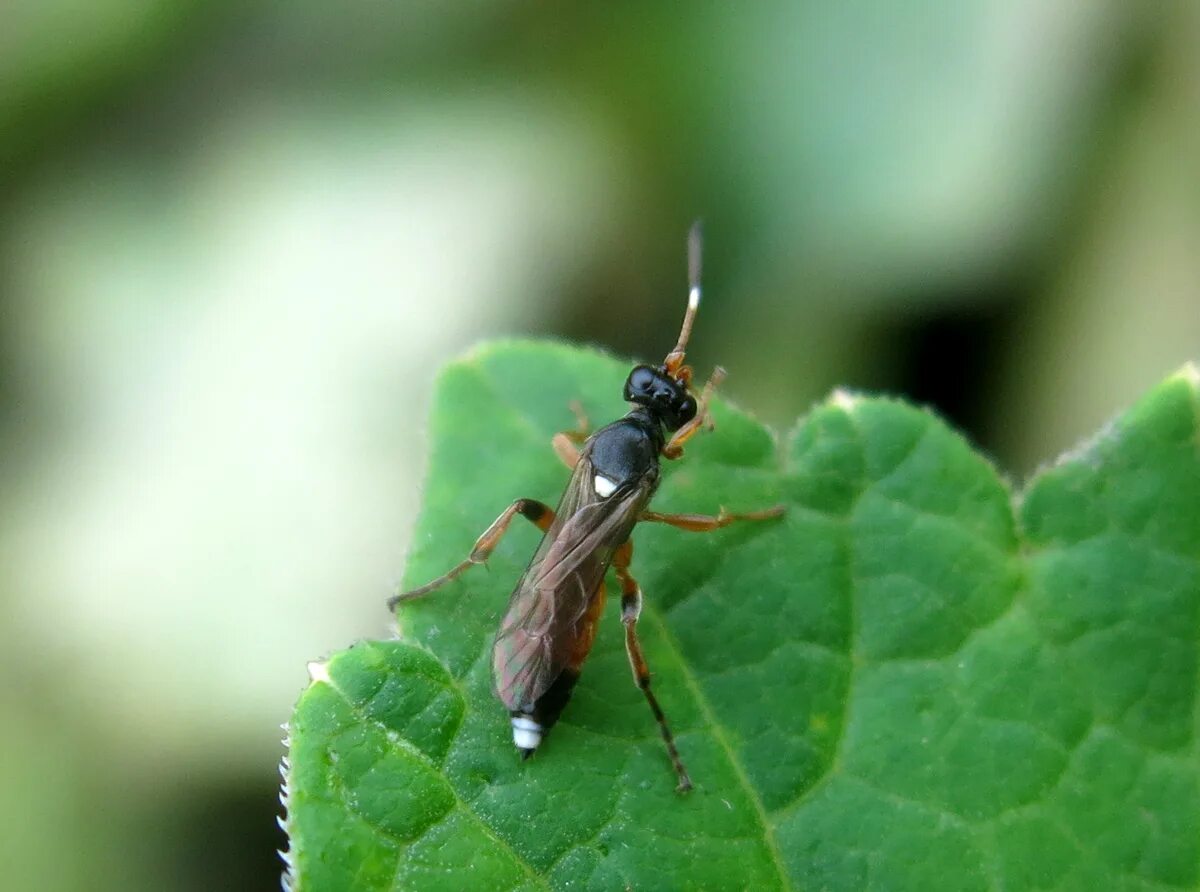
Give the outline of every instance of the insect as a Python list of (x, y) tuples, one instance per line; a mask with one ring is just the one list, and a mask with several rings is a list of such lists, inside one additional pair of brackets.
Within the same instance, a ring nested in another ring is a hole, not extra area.
[(712, 531), (738, 521), (764, 520), (782, 515), (784, 506), (740, 514), (660, 514), (646, 509), (660, 482), (660, 459), (678, 460), (687, 441), (710, 422), (709, 399), (725, 373), (717, 366), (697, 398), (691, 392), (692, 370), (685, 362), (685, 352), (700, 301), (701, 233), (697, 223), (688, 236), (689, 296), (678, 341), (659, 366), (634, 366), (624, 385), (624, 399), (633, 405), (627, 415), (588, 436), (586, 420), (577, 408), (578, 429), (553, 436), (552, 448), (573, 473), (556, 510), (535, 499), (517, 498), (480, 536), (467, 557), (440, 577), (388, 600), (388, 607), (427, 595), (476, 565), (485, 563), (517, 514), (522, 515), (545, 533), (540, 544), (516, 586), (493, 644), (493, 669), (496, 695), (510, 711), (514, 743), (524, 759), (532, 755), (565, 708), (592, 646), (606, 598), (605, 575), (611, 565), (619, 582), (626, 649), (633, 675), (657, 722), (678, 781), (678, 791), (688, 791), (692, 784), (660, 705), (651, 689), (651, 676), (636, 631), (643, 600), (642, 590), (630, 571), (633, 549), (630, 534), (639, 521), (664, 523), (689, 531)]

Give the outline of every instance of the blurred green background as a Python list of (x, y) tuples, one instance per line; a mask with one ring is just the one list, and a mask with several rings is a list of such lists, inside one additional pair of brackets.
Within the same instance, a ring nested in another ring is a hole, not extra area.
[(0, 442), (1, 663), (10, 680), (0, 694), (0, 860), (12, 889), (275, 889), (278, 731), (305, 679), (304, 662), (361, 637), (389, 634), (383, 601), (398, 579), (419, 496), (430, 380), (437, 366), (482, 337), (548, 334), (657, 360), (673, 342), (685, 297), (683, 235), (694, 216), (706, 219), (706, 299), (690, 354), (702, 373), (718, 360), (730, 370), (725, 394), (780, 427), (837, 385), (902, 393), (937, 407), (1018, 479), (1076, 442), (1200, 348), (1200, 4), (1096, 0), (947, 0), (921, 3), (593, 4), (564, 11), (545, 3), (201, 3), (190, 0), (7, 1), (0, 16)]

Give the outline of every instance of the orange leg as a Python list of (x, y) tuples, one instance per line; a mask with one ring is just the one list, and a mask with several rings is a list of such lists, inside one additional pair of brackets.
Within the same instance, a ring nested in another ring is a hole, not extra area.
[(560, 432), (552, 438), (552, 447), (561, 462), (572, 470), (578, 462), (580, 455), (580, 448), (571, 438), (569, 432)]
[(589, 436), (591, 429), (589, 420), (582, 404), (579, 400), (573, 400), (569, 403), (569, 407), (576, 419), (576, 428), (571, 434), (578, 438), (578, 442), (581, 442)]
[(751, 520), (763, 520), (781, 517), (785, 511), (785, 506), (777, 505), (770, 508), (757, 511), (733, 514), (721, 508), (717, 516), (694, 514), (665, 514), (649, 511), (643, 512), (638, 519), (645, 521), (665, 523), (687, 531), (704, 532), (716, 530), (738, 521)]
[(636, 625), (642, 608), (642, 593), (639, 585), (629, 571), (633, 549), (631, 540), (627, 540), (614, 554), (613, 565), (620, 581), (622, 592), (622, 621), (624, 625), (627, 653), (635, 682), (643, 692), (658, 725), (679, 782), (677, 788), (680, 793), (692, 789), (692, 784), (680, 757), (664, 713), (650, 687), (651, 675), (636, 634)]
[(543, 531), (548, 530), (555, 518), (555, 512), (545, 504), (531, 499), (518, 499), (501, 514), (477, 540), (469, 556), (446, 573), (419, 587), (393, 596), (387, 603), (389, 609), (394, 609), (398, 603), (422, 597), (456, 578), (472, 566), (485, 563), (507, 530), (513, 518), (519, 513)]
[(559, 459), (569, 468), (573, 469), (579, 460), (580, 453), (579, 446), (587, 440), (590, 432), (590, 424), (581, 403), (574, 399), (569, 405), (576, 418), (577, 426), (575, 430), (561, 432), (552, 437), (552, 446)]
[(689, 439), (693, 436), (704, 426), (712, 431), (713, 425), (709, 411), (709, 405), (712, 394), (725, 375), (724, 369), (719, 366), (714, 369), (701, 394), (699, 410), (694, 418), (678, 429), (662, 449), (662, 455), (669, 459), (677, 459), (683, 455), (683, 447)]

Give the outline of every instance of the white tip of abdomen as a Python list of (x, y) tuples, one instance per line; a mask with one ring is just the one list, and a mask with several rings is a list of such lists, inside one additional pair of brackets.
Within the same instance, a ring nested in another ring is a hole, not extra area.
[(543, 727), (530, 718), (522, 716), (513, 716), (512, 721), (514, 743), (517, 748), (526, 751), (535, 750), (540, 744), (543, 734)]

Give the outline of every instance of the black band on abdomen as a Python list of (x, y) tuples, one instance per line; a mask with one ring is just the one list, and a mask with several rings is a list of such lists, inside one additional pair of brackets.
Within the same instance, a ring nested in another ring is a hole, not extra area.
[(543, 730), (549, 730), (557, 721), (570, 698), (573, 689), (579, 678), (579, 672), (569, 668), (563, 670), (547, 690), (532, 705), (522, 709), (512, 711), (512, 716), (528, 716), (540, 725)]

